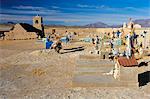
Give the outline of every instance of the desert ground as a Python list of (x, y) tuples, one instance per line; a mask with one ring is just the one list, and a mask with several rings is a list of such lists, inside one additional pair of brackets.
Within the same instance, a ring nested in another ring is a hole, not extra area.
[(73, 77), (73, 73), (76, 67), (76, 61), (78, 58), (79, 54), (87, 53), (89, 49), (88, 48), (89, 44), (85, 43), (81, 43), (79, 42), (68, 44), (63, 46), (63, 49), (66, 49), (80, 47), (84, 46), (84, 50), (75, 50), (71, 51), (65, 50), (61, 50), (62, 54), (58, 54), (53, 50), (46, 50), (44, 44), (41, 42), (37, 40), (11, 40), (9, 41), (0, 41), (0, 99), (150, 99), (150, 83), (142, 87), (137, 88), (119, 87), (73, 87), (72, 84)]

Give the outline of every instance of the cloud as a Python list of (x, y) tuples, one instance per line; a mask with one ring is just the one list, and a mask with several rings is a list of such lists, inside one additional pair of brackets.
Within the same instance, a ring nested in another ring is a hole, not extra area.
[(1, 17), (0, 18), (1, 21), (28, 21), (32, 20), (32, 16), (25, 16), (19, 15), (21, 16), (16, 15), (2, 14), (0, 14)]
[[(52, 15), (60, 12), (61, 11), (46, 8), (44, 7), (30, 6), (25, 6), (21, 5), (19, 6), (15, 6), (11, 8), (13, 9), (2, 9), (2, 13), (13, 14), (31, 14), (34, 15), (32, 14), (36, 15), (34, 14), (47, 15)], [(55, 8), (57, 7), (55, 6), (51, 6)]]
[(104, 8), (108, 8), (108, 6), (102, 5), (98, 6), (92, 5), (81, 4), (77, 4), (77, 7), (82, 8), (92, 8), (97, 9)]
[(80, 4), (78, 4), (77, 7), (84, 8), (91, 8), (92, 6)]
[[(126, 14), (128, 15), (122, 14), (89, 14), (91, 13), (84, 15), (83, 15), (79, 13), (80, 14), (64, 13), (59, 13), (59, 15), (57, 16), (43, 16), (45, 25), (46, 23), (51, 24), (51, 22), (62, 23), (66, 25), (66, 24), (69, 25), (69, 24), (76, 25), (83, 25), (91, 23), (99, 22), (100, 21), (110, 25), (115, 24), (122, 24), (123, 22), (127, 22), (130, 17), (134, 19), (134, 20), (137, 19), (145, 19), (149, 18), (148, 16), (146, 17), (143, 15), (130, 15)], [(4, 14), (0, 14), (1, 17), (0, 20), (8, 22), (6, 21), (8, 21), (27, 22), (25, 21), (32, 22), (32, 17), (34, 16), (20, 15), (14, 15)]]
[(26, 10), (45, 10), (45, 8), (44, 7), (40, 7), (30, 6), (19, 5), (21, 6), (17, 6), (11, 7), (15, 9)]
[(128, 7), (119, 7), (121, 8), (117, 7), (119, 8), (115, 7), (112, 7), (104, 5), (98, 5), (100, 6), (93, 5), (79, 4), (77, 4), (77, 7), (80, 8), (86, 8), (84, 9), (79, 9), (82, 10), (93, 10), (94, 11), (95, 10), (96, 12), (96, 9), (100, 11), (101, 10), (102, 11), (106, 11), (119, 12), (131, 12), (144, 13), (149, 13), (150, 14), (148, 11), (150, 10), (150, 8), (142, 8)]
[(60, 8), (57, 6), (51, 6), (51, 8), (56, 9)]
[[(1, 18), (0, 16), (0, 20), (5, 21), (28, 21), (32, 22), (32, 20), (33, 16), (21, 15), (17, 16), (19, 15), (14, 15), (4, 14), (0, 14)], [(50, 16), (52, 17), (47, 16), (44, 16), (44, 21), (51, 21), (64, 22), (68, 23), (69, 22), (78, 22), (81, 20), (71, 18), (59, 17)]]
[(66, 18), (53, 17), (44, 17), (44, 20), (47, 21), (52, 21), (63, 22), (67, 23), (72, 22), (77, 23), (75, 22), (80, 22), (80, 20), (78, 19)]
[[(132, 7), (116, 8), (110, 7), (103, 5), (98, 6), (90, 5), (81, 5), (81, 4), (77, 6), (79, 7), (71, 8), (61, 8), (54, 6), (52, 6), (50, 7), (54, 10), (42, 7), (24, 6), (20, 6), (10, 9), (2, 9), (1, 12), (0, 17), (1, 15), (0, 20), (8, 22), (6, 21), (28, 22), (32, 22), (32, 16), (34, 16), (38, 14), (44, 17), (44, 22), (47, 23), (53, 22), (67, 24), (78, 25), (82, 25), (101, 21), (110, 25), (115, 24), (122, 24), (122, 23), (127, 21), (130, 17), (134, 19), (143, 19), (150, 18), (149, 16), (148, 9), (150, 8), (136, 8)], [(39, 10), (34, 10), (36, 9), (41, 9)], [(57, 9), (58, 8), (60, 9)]]
[(60, 13), (60, 11), (56, 10), (52, 10), (44, 8), (37, 10), (38, 9), (34, 10), (36, 9), (32, 10), (28, 8), (29, 9), (24, 8), (27, 10), (19, 9), (3, 9), (2, 8), (1, 13), (6, 14), (20, 14), (18, 15), (22, 14), (35, 15), (39, 14), (42, 15), (54, 15), (58, 13)]

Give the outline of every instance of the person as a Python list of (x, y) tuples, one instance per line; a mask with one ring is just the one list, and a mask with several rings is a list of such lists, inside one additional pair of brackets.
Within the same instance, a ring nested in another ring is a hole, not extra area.
[(111, 48), (112, 50), (114, 47), (114, 42), (113, 38), (110, 42)]
[(118, 30), (116, 34), (117, 34), (117, 38), (121, 37), (120, 36), (120, 31)]
[(69, 41), (69, 38), (67, 34), (66, 39), (66, 45)]
[(98, 36), (96, 36), (95, 43), (98, 44), (99, 44), (99, 42), (100, 40)]
[(69, 34), (66, 30), (65, 33), (66, 37), (65, 35), (66, 38), (66, 45), (69, 41)]
[(126, 46), (127, 44), (126, 49), (126, 57), (129, 58), (132, 56), (131, 49), (132, 49), (131, 42), (131, 35), (130, 34), (132, 33), (128, 33), (127, 37), (126, 38)]
[(100, 40), (98, 36), (96, 36), (95, 41), (95, 48), (97, 51), (97, 55), (99, 52), (99, 48)]
[(92, 44), (96, 44), (95, 43), (94, 41), (95, 41), (93, 37), (92, 40)]
[(98, 47), (99, 42), (99, 38), (100, 37), (96, 36), (95, 41), (96, 47)]
[(112, 38), (115, 38), (115, 32), (113, 30), (112, 34)]
[(57, 43), (56, 41), (55, 51), (58, 53), (60, 53), (60, 51), (62, 48), (62, 43), (60, 39)]

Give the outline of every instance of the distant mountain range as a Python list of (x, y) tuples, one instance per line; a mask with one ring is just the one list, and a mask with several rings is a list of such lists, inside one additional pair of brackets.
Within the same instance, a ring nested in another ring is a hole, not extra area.
[(84, 27), (88, 27), (89, 29), (89, 27), (92, 28), (97, 28), (101, 27), (102, 28), (106, 28), (110, 26), (102, 22), (95, 22), (97, 23), (93, 23), (85, 25)]
[[(109, 25), (105, 23), (101, 22), (97, 22), (95, 23), (91, 23), (86, 25), (80, 26), (72, 26), (58, 25), (53, 24), (49, 25), (45, 25), (44, 24), (45, 28), (52, 27), (71, 27), (82, 28), (86, 28), (84, 27), (89, 28), (117, 28), (122, 27), (122, 24), (120, 25), (115, 24), (117, 25)], [(132, 21), (136, 24), (139, 24), (143, 27), (150, 27), (150, 19), (140, 19)], [(8, 22), (6, 23), (1, 23), (4, 25), (10, 25), (11, 26), (15, 24), (14, 22)]]
[[(109, 25), (105, 23), (101, 22), (95, 22), (97, 23), (93, 23), (85, 25), (82, 27), (95, 28), (118, 28), (123, 26), (121, 25)], [(150, 27), (150, 19), (140, 19), (132, 21), (136, 24), (139, 24), (143, 27)]]
[(136, 24), (139, 24), (143, 27), (150, 27), (150, 19), (138, 19), (140, 20), (136, 20), (132, 21)]

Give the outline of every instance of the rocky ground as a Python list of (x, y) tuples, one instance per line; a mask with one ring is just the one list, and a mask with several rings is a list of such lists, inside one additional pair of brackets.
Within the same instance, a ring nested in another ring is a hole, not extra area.
[(44, 44), (41, 42), (34, 40), (30, 40), (28, 41), (0, 41), (0, 99), (149, 99), (150, 97), (150, 84), (147, 85), (140, 88), (105, 88), (98, 87), (94, 88), (88, 87), (89, 88), (72, 87), (72, 83), (73, 73), (75, 69), (76, 62), (77, 56), (87, 50), (87, 45), (85, 44), (69, 44), (64, 48), (66, 49), (74, 47), (84, 46), (85, 50), (83, 51), (78, 51), (62, 50), (63, 54), (57, 54), (55, 51), (51, 50), (45, 50)]

